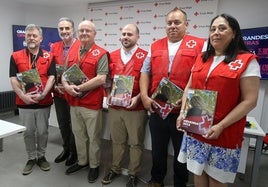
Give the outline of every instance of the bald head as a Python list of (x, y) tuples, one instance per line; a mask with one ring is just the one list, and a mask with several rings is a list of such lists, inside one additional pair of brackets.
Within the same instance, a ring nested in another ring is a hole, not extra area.
[(94, 42), (95, 37), (96, 35), (96, 31), (95, 26), (92, 21), (87, 20), (83, 20), (85, 21), (80, 22), (78, 26), (78, 37), (81, 42), (82, 46), (85, 46), (90, 47)]
[(78, 28), (79, 29), (81, 27), (86, 25), (88, 27), (92, 28), (92, 29), (95, 33), (96, 31), (94, 23), (88, 20), (83, 20), (83, 21), (79, 23)]
[(140, 35), (139, 34), (139, 29), (136, 24), (128, 24), (124, 26), (123, 29), (123, 30), (126, 29), (131, 29), (136, 32), (136, 34)]
[(131, 50), (135, 45), (136, 47), (137, 42), (139, 38), (139, 31), (138, 27), (134, 24), (127, 24), (127, 25), (123, 27), (121, 36), (120, 40), (123, 47), (126, 51), (127, 51)]

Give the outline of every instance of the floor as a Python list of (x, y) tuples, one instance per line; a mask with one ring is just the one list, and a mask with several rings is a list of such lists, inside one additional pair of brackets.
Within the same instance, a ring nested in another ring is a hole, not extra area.
[[(51, 170), (47, 172), (42, 171), (37, 167), (35, 167), (33, 172), (27, 176), (23, 176), (21, 172), (27, 160), (23, 139), (23, 134), (21, 133), (4, 138), (3, 147), (3, 152), (0, 152), (0, 175), (1, 187), (11, 187), (15, 186), (24, 187), (72, 187), (76, 186), (83, 187), (89, 186), (96, 187), (102, 186), (101, 179), (109, 168), (111, 157), (111, 142), (107, 140), (102, 140), (102, 151), (100, 171), (100, 176), (97, 182), (93, 184), (89, 184), (87, 181), (87, 171), (86, 169), (74, 174), (68, 176), (64, 174), (67, 167), (62, 163), (57, 164), (53, 162), (55, 157), (62, 151), (61, 143), (62, 142), (59, 130), (57, 127), (51, 126), (49, 128), (49, 137), (46, 157), (51, 165)], [(237, 177), (234, 184), (230, 184), (229, 187), (250, 187), (251, 166), (254, 148), (250, 148), (246, 170), (246, 175), (237, 175)], [(143, 157), (142, 171), (139, 175), (138, 187), (146, 186), (146, 182), (150, 179), (151, 158), (150, 151), (146, 150), (145, 149)], [(259, 177), (257, 187), (262, 187), (267, 186), (268, 180), (267, 174), (268, 170), (268, 154), (263, 153), (261, 159), (261, 166), (259, 170)], [(108, 187), (123, 187), (127, 181), (126, 171), (123, 169), (123, 174), (109, 185), (105, 185)], [(168, 173), (165, 179), (165, 187), (172, 186), (172, 156), (170, 156), (168, 160)], [(0, 119), (16, 123), (20, 123), (18, 116), (11, 113), (6, 113), (4, 114), (0, 114)], [(188, 186), (194, 186), (192, 176), (191, 174)], [(123, 167), (127, 167), (128, 156), (126, 155), (123, 165)]]

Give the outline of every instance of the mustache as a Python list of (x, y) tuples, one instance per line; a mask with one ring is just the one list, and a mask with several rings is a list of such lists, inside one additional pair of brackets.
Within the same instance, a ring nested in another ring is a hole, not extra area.
[(128, 39), (124, 39), (120, 38), (119, 41), (122, 42), (128, 42), (129, 40)]
[(65, 34), (60, 36), (61, 39), (67, 39), (71, 38), (71, 35), (68, 33)]

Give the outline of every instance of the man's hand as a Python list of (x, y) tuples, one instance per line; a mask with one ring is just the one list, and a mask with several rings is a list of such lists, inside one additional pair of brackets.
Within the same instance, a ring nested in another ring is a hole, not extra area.
[(131, 102), (129, 106), (128, 106), (125, 108), (132, 109), (133, 109), (137, 107), (140, 101), (140, 96), (136, 96), (132, 98), (131, 97)]
[(79, 91), (79, 87), (75, 85), (67, 85), (64, 87), (66, 92), (70, 95), (74, 97), (76, 97), (80, 95), (82, 93)]
[(141, 97), (143, 105), (146, 110), (151, 113), (154, 113), (153, 107), (154, 103), (154, 100), (151, 98), (147, 96), (143, 96), (145, 97)]
[[(24, 94), (20, 97), (23, 101), (23, 102), (29, 105), (31, 104), (35, 104), (39, 102), (39, 100), (38, 102), (35, 98), (37, 97), (35, 96), (36, 94), (35, 95), (29, 94)], [(40, 95), (39, 93), (38, 95)]]
[(172, 105), (174, 108), (175, 109), (180, 109), (181, 108), (182, 100), (183, 99), (178, 99), (180, 100), (176, 101), (175, 105), (173, 102)]
[(62, 84), (57, 84), (59, 85), (55, 85), (54, 89), (57, 93), (64, 94), (64, 90), (65, 90)]

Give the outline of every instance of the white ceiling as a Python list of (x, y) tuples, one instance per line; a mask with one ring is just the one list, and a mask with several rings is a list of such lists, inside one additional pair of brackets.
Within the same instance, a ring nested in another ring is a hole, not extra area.
[(20, 3), (22, 3), (35, 5), (39, 5), (54, 6), (69, 6), (82, 4), (95, 3), (109, 2), (114, 1), (118, 1), (116, 0), (13, 0)]

